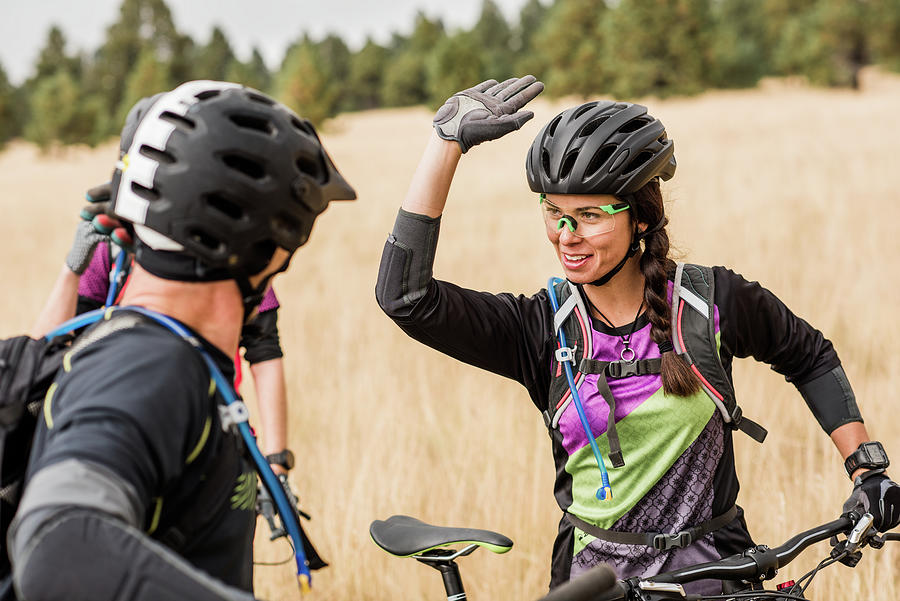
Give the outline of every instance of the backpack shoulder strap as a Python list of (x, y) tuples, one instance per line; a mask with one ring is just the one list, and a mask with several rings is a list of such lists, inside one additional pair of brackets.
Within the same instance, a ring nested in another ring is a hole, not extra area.
[(700, 380), (702, 388), (716, 405), (725, 421), (733, 428), (741, 430), (759, 442), (764, 440), (767, 432), (762, 426), (744, 416), (736, 401), (733, 385), (721, 362), (716, 338), (714, 297), (715, 293), (715, 278), (711, 268), (694, 264), (677, 263), (673, 285), (671, 310), (672, 338), (674, 349), (689, 365)]
[[(562, 367), (563, 361), (571, 361), (574, 373), (576, 388), (580, 387), (586, 375), (578, 369), (582, 360), (592, 358), (592, 341), (588, 324), (589, 314), (577, 286), (564, 279), (553, 279), (552, 292), (548, 286), (548, 293), (554, 293), (559, 302), (559, 308), (553, 316), (553, 335), (557, 340), (557, 349), (554, 359), (551, 363), (551, 378), (548, 407), (543, 413), (545, 425), (552, 430), (557, 427), (559, 418), (567, 405), (571, 400), (571, 391)], [(561, 326), (567, 343), (563, 348), (559, 343), (558, 330)]]

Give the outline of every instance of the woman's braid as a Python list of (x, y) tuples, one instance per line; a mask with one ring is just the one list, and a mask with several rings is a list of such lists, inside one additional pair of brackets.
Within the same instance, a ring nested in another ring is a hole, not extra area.
[[(636, 222), (647, 224), (649, 234), (643, 237), (644, 248), (640, 258), (640, 268), (645, 280), (644, 302), (651, 325), (651, 339), (659, 345), (671, 339), (670, 306), (668, 300), (668, 274), (674, 270), (674, 262), (668, 257), (670, 246), (665, 227), (668, 221), (664, 212), (663, 201), (658, 182), (653, 180), (626, 199), (631, 204)], [(662, 354), (661, 375), (664, 393), (676, 396), (688, 396), (700, 390), (700, 383), (685, 361), (670, 350)]]

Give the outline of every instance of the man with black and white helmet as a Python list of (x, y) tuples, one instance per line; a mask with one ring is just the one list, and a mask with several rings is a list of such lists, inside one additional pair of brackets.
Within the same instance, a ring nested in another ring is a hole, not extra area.
[[(209, 369), (195, 348), (156, 323), (123, 309), (84, 334), (74, 346), (49, 393), (35, 439), (25, 491), (8, 540), (16, 590), (21, 600), (252, 600), (252, 542), (255, 523), (256, 475), (234, 430), (223, 428)], [(355, 194), (325, 152), (312, 125), (260, 92), (229, 83), (195, 80), (152, 99), (113, 175), (112, 193), (115, 215), (135, 225), (136, 265), (120, 305), (141, 307), (173, 317), (192, 333), (228, 380), (243, 323), (251, 316), (273, 276), (287, 267), (293, 253), (307, 241), (315, 219), (332, 200), (354, 200)]]

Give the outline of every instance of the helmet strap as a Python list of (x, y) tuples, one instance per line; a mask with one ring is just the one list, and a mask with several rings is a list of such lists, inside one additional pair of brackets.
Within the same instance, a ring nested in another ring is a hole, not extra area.
[(587, 285), (602, 286), (608, 282), (621, 270), (629, 259), (635, 255), (640, 248), (640, 241), (644, 238), (665, 228), (668, 222), (664, 216), (659, 222), (652, 227), (647, 228), (641, 232), (635, 232), (633, 236), (632, 241), (627, 252), (620, 262), (604, 275), (598, 279)]
[(263, 277), (259, 283), (254, 287), (250, 280), (250, 276), (243, 274), (236, 274), (234, 277), (240, 291), (244, 310), (243, 315), (245, 324), (249, 321), (254, 311), (261, 303), (265, 295), (272, 278), (279, 273), (286, 270), (293, 253), (291, 253), (285, 260), (283, 264), (276, 270)]
[(627, 252), (620, 262), (604, 275), (598, 279), (588, 284), (588, 285), (601, 286), (610, 281), (622, 268), (629, 259), (634, 256), (639, 248), (640, 237), (635, 236), (632, 241)]

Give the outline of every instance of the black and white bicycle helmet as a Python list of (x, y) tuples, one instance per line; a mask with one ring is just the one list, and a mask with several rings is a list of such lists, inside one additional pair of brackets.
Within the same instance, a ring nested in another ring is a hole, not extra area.
[(539, 133), (531, 146), (526, 159), (526, 174), (531, 191), (546, 193), (571, 194), (608, 194), (620, 196), (635, 192), (654, 178), (670, 179), (675, 173), (674, 142), (668, 139), (663, 124), (649, 114), (643, 105), (608, 101), (593, 101), (564, 111), (551, 120)]
[(188, 280), (207, 280), (250, 276), (264, 269), (278, 247), (292, 253), (308, 240), (316, 216), (323, 212), (331, 200), (355, 200), (355, 192), (339, 173), (321, 143), (313, 126), (283, 105), (256, 90), (231, 83), (211, 81), (191, 81), (171, 91), (139, 102), (130, 112), (122, 138), (123, 154), (113, 175), (112, 192), (114, 214), (132, 223), (139, 241), (137, 259), (141, 262), (141, 247), (152, 249), (145, 254), (153, 257), (151, 271), (165, 278)]

